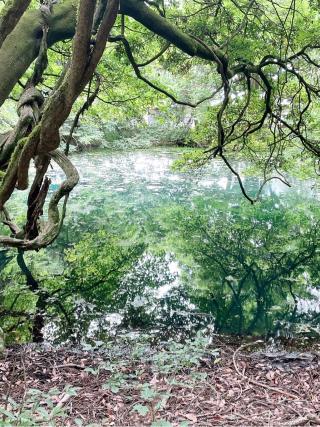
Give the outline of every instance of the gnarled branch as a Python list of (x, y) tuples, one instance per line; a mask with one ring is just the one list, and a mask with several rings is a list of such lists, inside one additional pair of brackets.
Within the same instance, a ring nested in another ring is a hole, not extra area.
[[(0, 244), (25, 250), (38, 250), (51, 244), (57, 237), (61, 228), (65, 214), (66, 202), (70, 193), (78, 182), (79, 178), (77, 170), (67, 156), (57, 150), (49, 153), (50, 156), (64, 172), (66, 176), (66, 180), (62, 182), (57, 191), (52, 196), (48, 208), (48, 220), (42, 224), (38, 224), (40, 232), (38, 236), (33, 239), (21, 238), (4, 236), (0, 236)], [(64, 198), (65, 200), (60, 214), (59, 210), (59, 201)]]

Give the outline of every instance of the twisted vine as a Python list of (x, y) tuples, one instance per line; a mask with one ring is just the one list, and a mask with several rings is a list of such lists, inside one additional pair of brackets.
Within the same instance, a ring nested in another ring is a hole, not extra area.
[[(41, 93), (35, 88), (41, 81), (43, 73), (47, 66), (47, 38), (49, 27), (49, 19), (52, 8), (53, 1), (42, 2), (40, 9), (43, 19), (41, 44), (32, 77), (28, 81), (18, 104), (19, 119), (15, 128), (6, 138), (1, 148), (0, 155), (0, 168), (5, 171), (0, 190), (0, 209), (3, 219), (3, 223), (9, 227), (12, 233), (10, 237), (0, 235), (0, 244), (25, 250), (38, 250), (51, 244), (59, 234), (65, 214), (68, 197), (70, 193), (79, 180), (78, 174), (68, 157), (58, 151), (60, 140), (59, 129), (68, 116), (74, 103), (94, 74), (97, 65), (104, 51), (108, 36), (117, 16), (119, 5), (119, 0), (112, 0), (108, 2), (98, 2), (100, 21), (100, 26), (96, 25), (96, 2), (91, 0), (80, 0), (78, 10), (78, 20), (73, 45), (72, 58), (64, 76), (57, 87), (45, 102)], [(30, 164), (34, 158), (36, 168), (36, 174), (29, 192), (27, 216), (27, 222), (21, 231), (14, 223), (5, 208), (5, 204), (12, 194), (15, 188), (22, 190), (28, 188), (28, 179)], [(66, 174), (66, 179), (52, 196), (49, 202), (47, 221), (41, 221), (45, 201), (49, 190), (50, 180), (45, 175), (51, 160), (58, 164)], [(96, 42), (92, 47), (91, 38), (93, 32), (96, 32)], [(64, 201), (61, 214), (58, 206), (62, 198)], [(104, 7), (101, 14), (101, 3)], [(8, 152), (11, 156), (8, 162)], [(3, 159), (1, 164), (1, 155)]]

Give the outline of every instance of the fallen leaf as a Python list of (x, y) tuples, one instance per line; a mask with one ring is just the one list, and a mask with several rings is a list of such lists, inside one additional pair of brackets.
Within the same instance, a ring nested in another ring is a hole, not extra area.
[(186, 416), (184, 417), (195, 423), (197, 422), (197, 416), (194, 414), (187, 414), (183, 415)]

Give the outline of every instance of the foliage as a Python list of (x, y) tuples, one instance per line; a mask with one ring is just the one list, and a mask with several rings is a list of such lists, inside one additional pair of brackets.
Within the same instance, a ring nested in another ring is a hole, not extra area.
[[(2, 317), (2, 325), (6, 332), (6, 338), (8, 342), (17, 339), (21, 341), (30, 339), (30, 323), (37, 312), (41, 294), (45, 297), (45, 302), (42, 315), (46, 318), (49, 328), (48, 333), (53, 340), (57, 326), (59, 330), (59, 339), (78, 340), (89, 327), (92, 321), (98, 318), (101, 311), (110, 305), (115, 291), (120, 285), (122, 278), (131, 267), (143, 251), (144, 245), (135, 243), (131, 240), (122, 240), (103, 231), (88, 235), (71, 249), (67, 250), (64, 257), (65, 267), (61, 273), (61, 264), (56, 265), (60, 270), (53, 271), (42, 269), (38, 263), (38, 272), (34, 274), (40, 289), (35, 290), (29, 287), (26, 277), (19, 272), (18, 266), (13, 262), (9, 263), (2, 273), (2, 278), (4, 285), (1, 293), (3, 313), (9, 312)], [(35, 258), (31, 254), (30, 261)]]
[[(8, 387), (7, 396), (3, 396), (4, 404), (0, 410), (2, 420), (0, 426), (15, 425), (27, 426), (42, 425), (53, 426), (70, 422), (72, 417), (72, 424), (89, 426), (87, 418), (76, 418), (74, 414), (83, 409), (79, 404), (84, 396), (91, 396), (98, 399), (107, 394), (109, 398), (128, 401), (128, 412), (142, 416), (145, 422), (149, 422), (150, 416), (155, 425), (161, 425), (164, 411), (170, 408), (170, 399), (175, 398), (182, 389), (190, 389), (206, 381), (206, 373), (196, 371), (202, 367), (217, 363), (219, 351), (212, 346), (209, 339), (199, 333), (194, 341), (188, 341), (184, 344), (177, 345), (173, 340), (166, 344), (153, 345), (150, 339), (142, 336), (134, 338), (129, 334), (116, 337), (101, 347), (60, 348), (57, 353), (67, 362), (63, 369), (71, 369), (69, 365), (82, 367), (81, 375), (72, 375), (72, 385), (67, 384), (63, 387), (49, 387), (42, 391), (38, 388), (47, 387), (45, 383), (33, 388), (29, 381), (21, 381), (22, 399), (20, 400), (13, 387)], [(29, 379), (29, 368), (34, 374), (33, 360), (32, 356), (35, 356), (37, 367), (43, 366), (46, 372), (51, 372), (51, 365), (49, 369), (45, 355), (50, 353), (42, 347), (35, 346), (31, 349), (23, 348), (15, 370), (20, 371), (20, 359), (24, 361), (25, 377)], [(62, 365), (54, 363), (52, 368), (56, 371), (51, 381), (61, 380), (66, 373), (60, 371)], [(111, 420), (108, 415), (102, 412), (104, 417), (99, 425)], [(57, 354), (51, 354), (52, 359), (57, 363)], [(78, 361), (82, 363), (69, 363)]]
[(68, 398), (77, 394), (77, 388), (67, 384), (61, 392), (55, 387), (48, 390), (45, 394), (41, 390), (30, 388), (25, 391), (25, 398), (23, 402), (19, 403), (15, 401), (8, 395), (6, 399), (6, 406), (0, 409), (1, 418), (0, 425), (4, 427), (10, 425), (31, 426), (44, 424), (48, 426), (55, 426), (57, 421), (61, 421), (67, 416), (66, 411), (61, 402), (67, 400)]
[(166, 346), (166, 351), (159, 352), (154, 355), (152, 362), (153, 362), (154, 370), (161, 373), (173, 373), (185, 368), (189, 368), (193, 366), (199, 366), (203, 357), (209, 357), (216, 360), (219, 352), (215, 349), (210, 349), (211, 338), (205, 335), (202, 331), (198, 331), (196, 335), (191, 339), (186, 340), (184, 343), (178, 343), (173, 340), (169, 340)]
[(309, 315), (301, 313), (297, 308), (299, 299), (311, 297), (309, 285), (317, 289), (319, 285), (319, 273), (315, 267), (319, 261), (318, 208), (311, 206), (295, 206), (295, 209), (289, 208), (276, 199), (270, 199), (252, 208), (244, 204), (231, 210), (223, 206), (216, 207), (198, 202), (193, 209), (178, 207), (170, 207), (161, 219), (169, 246), (189, 268), (184, 270), (185, 280), (189, 282), (189, 297), (202, 311), (213, 314), (216, 331), (232, 332), (250, 334), (277, 329), (277, 321), (298, 322)]
[[(149, 365), (154, 373), (162, 375), (169, 374), (173, 375), (201, 365), (202, 360), (214, 360), (216, 364), (219, 360), (219, 351), (210, 344), (212, 340), (204, 330), (197, 332), (193, 339), (189, 339), (179, 342), (173, 338), (164, 342), (154, 344), (149, 334), (141, 334), (133, 337), (130, 333), (119, 335), (101, 347), (102, 352), (110, 351), (113, 356), (113, 360), (107, 363), (105, 362), (101, 363), (95, 368), (87, 368), (86, 371), (91, 374), (99, 376), (106, 371), (112, 373), (109, 377), (108, 382), (103, 385), (103, 389), (109, 389), (117, 394), (121, 388), (129, 386), (128, 382), (134, 377), (138, 376), (140, 372), (130, 373), (128, 374), (125, 368), (129, 362), (138, 364), (143, 363)], [(141, 397), (146, 401), (152, 400), (157, 394), (149, 384), (143, 384), (141, 388)], [(196, 381), (196, 377), (192, 377), (191, 381)], [(96, 347), (91, 347), (92, 351)]]
[[(0, 310), (1, 326), (5, 330), (7, 343), (31, 340), (31, 330), (40, 295), (47, 296), (47, 305), (42, 311), (44, 315), (46, 339), (56, 342), (84, 342), (92, 344), (108, 341), (112, 335), (130, 331), (150, 334), (155, 342), (172, 338), (184, 340), (194, 336), (198, 330), (213, 325), (218, 332), (289, 334), (316, 335), (318, 330), (316, 317), (315, 294), (319, 281), (315, 267), (318, 263), (317, 238), (318, 206), (312, 200), (290, 192), (277, 196), (272, 194), (272, 186), (263, 196), (263, 201), (253, 207), (239, 202), (239, 193), (229, 176), (225, 176), (226, 182), (221, 182), (222, 167), (217, 162), (209, 166), (217, 172), (213, 175), (209, 168), (195, 173), (170, 172), (166, 149), (164, 154), (160, 151), (129, 154), (105, 153), (101, 164), (102, 152), (89, 154), (92, 160), (84, 178), (84, 182), (101, 167), (106, 167), (108, 176), (103, 184), (98, 174), (92, 187), (84, 184), (71, 206), (72, 214), (55, 245), (39, 254), (25, 254), (25, 261), (39, 285), (39, 291), (31, 292), (10, 251), (3, 252), (2, 289), (2, 309), (12, 311), (5, 314)], [(150, 170), (148, 159), (153, 159), (161, 174), (161, 184), (157, 174), (150, 180), (143, 175)], [(135, 177), (128, 180), (128, 174), (136, 164)], [(159, 152), (167, 168), (164, 174)], [(177, 157), (177, 150), (171, 150), (173, 159)], [(255, 179), (250, 177), (250, 184), (254, 189)], [(299, 184), (306, 192), (309, 184)], [(83, 208), (84, 201), (90, 205), (89, 210)], [(125, 191), (121, 179), (129, 189)], [(61, 248), (69, 248), (62, 254)], [(102, 194), (104, 187), (109, 188)]]
[[(97, 68), (97, 73), (74, 105), (71, 119), (93, 91), (99, 75), (100, 91), (85, 117), (80, 118), (81, 125), (74, 134), (81, 139), (83, 146), (100, 145), (106, 138), (108, 147), (144, 147), (154, 143), (180, 142), (209, 147), (209, 151), (199, 159), (201, 164), (209, 158), (223, 154), (221, 149), (229, 156), (235, 152), (253, 163), (265, 180), (289, 171), (296, 162), (310, 163), (309, 172), (316, 162), (318, 107), (316, 85), (317, 66), (316, 54), (319, 26), (317, 9), (313, 1), (284, 2), (280, 5), (268, 0), (261, 0), (257, 2), (210, 2), (201, 8), (196, 2), (188, 1), (180, 5), (172, 3), (164, 6), (165, 12), (154, 5), (148, 6), (177, 24), (180, 29), (193, 36), (195, 41), (200, 40), (207, 50), (216, 49), (217, 56), (213, 62), (205, 63), (197, 55), (188, 61), (183, 53), (157, 35), (157, 28), (147, 27), (128, 16), (124, 17), (124, 29), (118, 17), (109, 45)], [(71, 41), (63, 41), (56, 44), (48, 53), (48, 66), (39, 87), (48, 96), (57, 82), (71, 54)], [(120, 36), (121, 31), (131, 47), (132, 53), (143, 77), (153, 83), (153, 87), (137, 78)], [(12, 92), (12, 99), (17, 100), (23, 91), (22, 86), (33, 72), (31, 66)], [(146, 115), (156, 116), (157, 126), (143, 130)], [(217, 57), (227, 68), (224, 74), (216, 63)], [(179, 103), (174, 103), (162, 90), (168, 91)], [(195, 107), (189, 106), (205, 98), (209, 98)], [(69, 132), (72, 120), (70, 119), (64, 131)], [(307, 32), (302, 22), (310, 22)], [(220, 113), (223, 117), (223, 123), (216, 118)], [(226, 141), (217, 141), (225, 134)], [(32, 8), (37, 7), (37, 2), (33, 2)], [(223, 145), (216, 152), (217, 144)]]

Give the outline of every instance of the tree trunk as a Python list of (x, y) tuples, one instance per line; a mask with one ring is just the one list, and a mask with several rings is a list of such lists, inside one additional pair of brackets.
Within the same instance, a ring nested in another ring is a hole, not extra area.
[(31, 1), (32, 0), (13, 0), (12, 2), (8, 2), (3, 9), (0, 15), (0, 48), (6, 38), (13, 30), (28, 7)]
[[(33, 11), (26, 12), (10, 35), (5, 40), (0, 50), (0, 107), (10, 93), (14, 86), (37, 56), (42, 35), (42, 20), (40, 11), (31, 10)], [(135, 19), (147, 28), (175, 45), (190, 56), (197, 56), (212, 61), (216, 61), (217, 56), (224, 61), (223, 55), (218, 50), (212, 51), (196, 40), (183, 32), (164, 18), (159, 15), (141, 1), (137, 0), (122, 0), (121, 5), (121, 12)], [(77, 0), (67, 0), (61, 4), (54, 6), (52, 15), (49, 19), (48, 47), (59, 41), (71, 38), (75, 35)]]
[[(0, 50), (0, 106), (6, 100), (14, 86), (38, 55), (42, 36), (42, 19), (40, 10), (34, 10), (26, 12), (10, 35), (5, 40)], [(53, 15), (49, 19), (50, 30), (48, 36), (48, 47), (59, 41), (73, 37), (75, 32), (77, 3), (78, 2), (69, 0), (62, 4), (55, 7)]]

